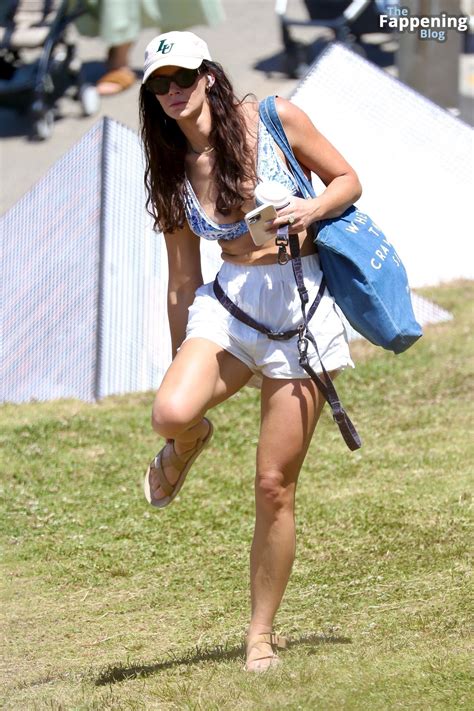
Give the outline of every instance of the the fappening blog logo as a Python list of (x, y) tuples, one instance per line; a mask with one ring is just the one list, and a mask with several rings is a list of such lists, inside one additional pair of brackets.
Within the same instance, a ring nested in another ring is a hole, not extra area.
[(381, 29), (392, 29), (400, 32), (417, 33), (421, 40), (434, 40), (440, 42), (446, 42), (448, 31), (466, 32), (469, 27), (469, 19), (467, 16), (457, 15), (442, 12), (436, 15), (419, 15), (411, 14), (409, 8), (400, 6), (395, 4), (391, 5), (384, 5), (384, 13), (380, 14), (379, 19), (379, 25)]

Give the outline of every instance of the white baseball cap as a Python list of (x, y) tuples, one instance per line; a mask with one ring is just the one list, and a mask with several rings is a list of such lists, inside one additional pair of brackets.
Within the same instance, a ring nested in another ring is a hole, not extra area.
[(212, 61), (207, 44), (200, 38), (192, 32), (182, 31), (171, 31), (157, 36), (148, 44), (145, 51), (144, 72), (142, 83), (145, 83), (151, 74), (157, 69), (164, 66), (177, 66), (192, 69), (197, 69), (201, 64), (204, 59)]

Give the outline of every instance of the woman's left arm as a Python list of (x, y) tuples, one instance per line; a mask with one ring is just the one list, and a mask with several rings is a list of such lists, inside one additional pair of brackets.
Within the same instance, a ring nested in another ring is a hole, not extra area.
[(339, 216), (360, 197), (362, 190), (357, 174), (349, 164), (335, 148), (315, 127), (305, 112), (285, 99), (277, 98), (276, 102), (278, 113), (294, 153), (300, 164), (318, 175), (327, 188), (316, 198), (305, 200), (293, 198), (289, 206), (279, 211), (278, 216), (272, 225), (273, 229), (288, 220), (289, 215), (293, 215), (295, 232), (302, 231), (315, 221)]

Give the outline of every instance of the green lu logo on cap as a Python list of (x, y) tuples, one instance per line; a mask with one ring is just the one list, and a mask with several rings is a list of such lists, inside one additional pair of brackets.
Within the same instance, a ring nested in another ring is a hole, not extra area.
[(160, 41), (160, 44), (156, 51), (158, 53), (166, 54), (170, 52), (172, 49), (174, 45), (174, 43), (167, 44), (166, 42), (167, 42), (166, 38)]

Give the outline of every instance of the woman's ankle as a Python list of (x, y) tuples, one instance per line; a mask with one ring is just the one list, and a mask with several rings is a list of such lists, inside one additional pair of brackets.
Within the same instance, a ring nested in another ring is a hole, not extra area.
[(202, 420), (187, 430), (180, 434), (173, 440), (176, 454), (184, 453), (194, 447), (198, 439), (202, 439), (207, 436), (210, 428), (209, 422), (204, 417)]
[(247, 629), (246, 635), (246, 639), (249, 640), (254, 637), (261, 634), (267, 634), (272, 633), (273, 629), (273, 623), (250, 622), (250, 623)]

